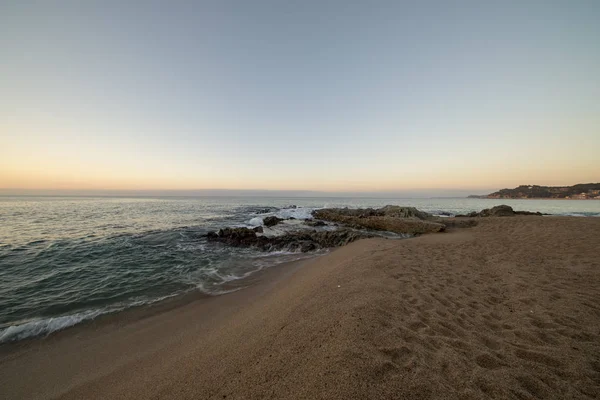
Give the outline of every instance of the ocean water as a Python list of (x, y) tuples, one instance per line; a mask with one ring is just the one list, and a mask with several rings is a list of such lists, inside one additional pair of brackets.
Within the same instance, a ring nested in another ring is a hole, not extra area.
[[(499, 204), (508, 204), (517, 209), (561, 215), (600, 216), (600, 201), (443, 199), (287, 198), (216, 198), (154, 198), (0, 197), (0, 343), (47, 334), (98, 316), (153, 302), (191, 291), (215, 295), (231, 290), (231, 282), (236, 282), (262, 269), (281, 263), (316, 255), (283, 252), (265, 253), (250, 249), (239, 249), (207, 242), (202, 235), (225, 226), (260, 226), (263, 216), (274, 215), (285, 218), (309, 219), (312, 210), (325, 207), (378, 207), (388, 204), (412, 206), (435, 214), (446, 213), (456, 214), (477, 211)], [(289, 223), (268, 232), (273, 235), (298, 228), (297, 224)]]

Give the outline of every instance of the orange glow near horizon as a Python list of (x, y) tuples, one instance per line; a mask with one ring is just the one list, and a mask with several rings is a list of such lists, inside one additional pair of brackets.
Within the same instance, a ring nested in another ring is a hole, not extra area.
[[(474, 191), (517, 186), (521, 184), (569, 185), (600, 180), (600, 167), (596, 160), (594, 140), (600, 145), (599, 135), (582, 146), (579, 141), (562, 142), (558, 136), (535, 139), (540, 143), (533, 145), (520, 142), (513, 146), (508, 140), (490, 152), (485, 141), (479, 146), (440, 146), (414, 151), (369, 142), (362, 146), (341, 146), (330, 151), (317, 148), (314, 154), (285, 149), (274, 152), (262, 149), (247, 152), (239, 151), (230, 144), (190, 148), (184, 143), (171, 143), (155, 139), (138, 142), (125, 135), (111, 137), (101, 134), (105, 131), (116, 132), (117, 128), (80, 120), (78, 124), (33, 116), (27, 123), (0, 124), (0, 189), (114, 190), (188, 190), (211, 189), (266, 190), (313, 190), (327, 192), (380, 192), (419, 189), (462, 189)], [(585, 131), (592, 132), (593, 128), (587, 125)]]
[(350, 176), (338, 172), (327, 174), (312, 173), (271, 175), (260, 179), (261, 174), (268, 173), (261, 169), (255, 173), (259, 178), (252, 179), (253, 169), (222, 171), (211, 169), (204, 172), (173, 168), (164, 169), (159, 165), (149, 165), (144, 168), (119, 171), (119, 168), (98, 168), (94, 166), (82, 164), (80, 168), (57, 166), (51, 167), (47, 165), (8, 168), (4, 163), (0, 171), (0, 189), (15, 189), (90, 190), (188, 190), (211, 189), (264, 190), (313, 190), (327, 192), (386, 192), (417, 189), (467, 189), (471, 190), (512, 187), (522, 184), (536, 184), (554, 186), (570, 185), (598, 181), (598, 174), (587, 165), (573, 166), (568, 171), (559, 167), (522, 170), (514, 166), (480, 168), (467, 174), (462, 167), (449, 165), (442, 170), (425, 168), (407, 173), (382, 175), (379, 171), (351, 171)]

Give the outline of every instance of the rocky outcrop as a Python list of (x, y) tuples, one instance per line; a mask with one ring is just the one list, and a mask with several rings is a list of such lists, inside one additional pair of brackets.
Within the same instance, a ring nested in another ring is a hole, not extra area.
[[(387, 206), (377, 209), (370, 208), (362, 209), (335, 208), (315, 210), (313, 214), (314, 220), (305, 220), (306, 229), (288, 233), (278, 236), (264, 236), (262, 227), (248, 228), (224, 228), (216, 232), (209, 232), (206, 236), (209, 241), (216, 242), (238, 247), (254, 247), (263, 251), (275, 251), (279, 250), (307, 252), (325, 248), (339, 247), (359, 239), (372, 237), (375, 235), (364, 230), (379, 231), (386, 231), (395, 233), (416, 235), (444, 231), (448, 228), (461, 228), (473, 226), (477, 224), (476, 218), (440, 218), (412, 207)], [(511, 208), (507, 209), (495, 207), (491, 210), (485, 210), (478, 214), (486, 215), (490, 213), (496, 215), (513, 212)], [(275, 216), (270, 216), (263, 219), (264, 226), (269, 227), (274, 226), (284, 220)], [(341, 227), (334, 230), (314, 230), (307, 227), (319, 227), (328, 225), (325, 221), (334, 223)]]
[(319, 227), (328, 225), (323, 221), (319, 220), (312, 220), (308, 219), (304, 221), (304, 224), (311, 227)]
[(538, 215), (536, 216), (547, 215), (539, 212), (519, 211), (514, 211), (513, 208), (507, 205), (500, 205), (490, 208), (492, 209), (485, 209), (480, 212), (472, 212), (468, 214), (464, 215), (457, 215), (457, 217), (501, 217), (521, 215)]
[(359, 239), (372, 237), (373, 235), (349, 229), (341, 229), (333, 231), (314, 231), (296, 232), (274, 237), (258, 236), (254, 230), (247, 228), (225, 228), (215, 232), (209, 232), (206, 236), (209, 241), (218, 242), (237, 247), (255, 247), (264, 251), (274, 251), (281, 250), (306, 252), (326, 248), (337, 247), (342, 246)]
[[(314, 220), (305, 220), (306, 229), (287, 233), (276, 237), (263, 235), (263, 227), (247, 228), (224, 228), (216, 232), (209, 232), (206, 236), (209, 241), (216, 242), (238, 247), (253, 247), (265, 251), (274, 251), (281, 250), (306, 252), (321, 249), (341, 246), (359, 239), (375, 236), (364, 230), (379, 231), (386, 231), (401, 234), (416, 235), (444, 231), (448, 228), (461, 228), (473, 226), (477, 224), (476, 218), (440, 218), (412, 207), (386, 206), (378, 209), (369, 208), (362, 209), (335, 208), (315, 210), (313, 214)], [(274, 226), (284, 220), (275, 216), (270, 216), (263, 219), (264, 226), (269, 227)], [(319, 227), (328, 225), (325, 221), (332, 222), (341, 227), (334, 230), (316, 230), (308, 228)], [(497, 207), (491, 210), (483, 210), (493, 214), (507, 214), (509, 210)]]
[(264, 226), (269, 227), (275, 226), (276, 225), (282, 221), (284, 220), (275, 216), (270, 216), (265, 218), (264, 217), (263, 222)]
[(435, 218), (434, 216), (426, 212), (421, 211), (414, 207), (407, 207), (388, 205), (384, 207), (377, 210), (383, 213), (384, 216), (400, 218), (417, 218), (423, 220), (430, 220)]
[(363, 218), (372, 217), (382, 217), (405, 218), (415, 218), (423, 220), (434, 219), (433, 215), (419, 210), (413, 207), (407, 207), (388, 205), (379, 209), (367, 208), (363, 209), (335, 208), (329, 208), (316, 210), (311, 214), (316, 218), (326, 220), (329, 218), (337, 218), (338, 216)]
[(255, 211), (256, 214), (264, 214), (269, 213), (274, 211), (276, 209), (268, 208), (263, 208), (265, 209), (260, 209)]
[(405, 207), (389, 205), (379, 209), (359, 209), (337, 208), (315, 210), (312, 214), (315, 218), (327, 221), (339, 223), (352, 228), (394, 232), (394, 233), (419, 235), (420, 234), (444, 231), (446, 226), (432, 215), (421, 211), (413, 207)]

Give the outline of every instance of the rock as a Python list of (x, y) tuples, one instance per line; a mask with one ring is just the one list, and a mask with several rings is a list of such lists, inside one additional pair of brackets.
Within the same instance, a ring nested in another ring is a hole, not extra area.
[(276, 225), (282, 221), (284, 220), (275, 216), (270, 216), (265, 218), (264, 217), (263, 222), (264, 226), (269, 227), (275, 226)]
[(547, 215), (539, 212), (519, 211), (514, 211), (513, 208), (507, 205), (500, 205), (490, 208), (492, 209), (485, 209), (480, 212), (472, 212), (468, 214), (464, 215), (457, 215), (457, 217), (502, 217), (520, 215), (538, 215), (536, 216)]
[(253, 228), (253, 231), (257, 233), (263, 233), (264, 231), (262, 226), (258, 226)]
[(333, 215), (357, 217), (361, 218), (376, 217), (412, 218), (415, 218), (425, 220), (433, 219), (435, 217), (428, 213), (419, 210), (413, 207), (407, 207), (388, 205), (378, 209), (369, 208), (363, 209), (338, 208), (322, 209), (313, 211), (313, 216), (318, 215)]
[(379, 209), (358, 209), (338, 208), (315, 210), (312, 214), (315, 218), (327, 221), (340, 223), (351, 228), (376, 230), (381, 231), (387, 231), (396, 233), (419, 234), (445, 231), (445, 225), (437, 221), (435, 217), (430, 214), (420, 211), (413, 207), (386, 206)]
[(310, 220), (308, 219), (304, 221), (304, 224), (311, 227), (319, 227), (328, 225), (323, 221), (321, 220)]
[(414, 207), (404, 207), (398, 206), (388, 205), (380, 209), (384, 214), (385, 216), (401, 218), (417, 218), (423, 220), (433, 219), (433, 216), (431, 214), (421, 211)]
[(479, 216), (479, 213), (476, 212), (472, 212), (468, 214), (459, 214), (455, 216), (458, 217), (463, 218), (470, 217), (468, 218), (477, 217)]
[(515, 214), (513, 208), (507, 205), (500, 205), (498, 206), (493, 207), (490, 209), (485, 209), (480, 212), (480, 216), (482, 217), (495, 216), (493, 217), (514, 216)]
[(248, 246), (254, 243), (258, 237), (257, 238), (255, 230), (243, 227), (241, 228), (226, 228), (220, 229), (216, 237), (213, 235), (206, 237), (209, 239), (221, 239), (225, 238), (229, 241), (237, 243), (246, 243)]
[(315, 231), (296, 232), (274, 237), (258, 236), (252, 229), (246, 228), (223, 228), (218, 233), (210, 232), (206, 236), (209, 241), (218, 242), (238, 247), (256, 247), (265, 251), (276, 251), (281, 250), (306, 252), (326, 248), (342, 246), (356, 240), (374, 236), (366, 233), (348, 229), (342, 229), (334, 231), (323, 231), (319, 232)]

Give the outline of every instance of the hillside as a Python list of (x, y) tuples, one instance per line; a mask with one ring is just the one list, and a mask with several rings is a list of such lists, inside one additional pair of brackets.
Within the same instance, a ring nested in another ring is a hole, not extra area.
[(504, 199), (595, 199), (600, 199), (600, 183), (588, 183), (584, 184), (578, 184), (571, 186), (550, 186), (528, 185), (522, 185), (512, 189), (502, 189), (496, 192), (486, 195), (480, 196), (474, 195), (468, 197), (475, 198)]

